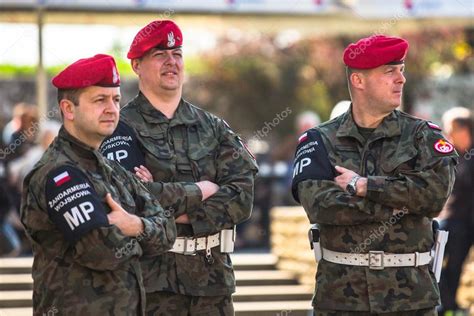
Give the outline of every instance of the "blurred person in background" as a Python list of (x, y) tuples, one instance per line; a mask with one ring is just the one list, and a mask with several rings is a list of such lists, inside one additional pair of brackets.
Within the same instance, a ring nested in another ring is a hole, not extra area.
[(39, 125), (39, 118), (38, 109), (36, 105), (24, 103), (22, 107), (22, 112), (19, 119), (20, 124), (18, 129), (13, 133), (9, 142), (10, 145), (14, 145), (14, 149), (12, 151), (11, 160), (21, 155), (26, 152), (29, 148), (33, 147), (36, 137), (38, 133)]
[(57, 135), (60, 129), (61, 124), (55, 121), (43, 121), (40, 126), (38, 136), (35, 145), (26, 150), (24, 154), (9, 163), (9, 182), (21, 191), (22, 182), (26, 174), (30, 172), (37, 161), (38, 161)]
[(7, 174), (7, 170), (5, 161), (4, 144), (0, 138), (0, 140), (0, 189), (0, 257), (7, 256), (15, 256), (19, 254), (21, 248), (20, 241), (17, 234), (8, 219), (8, 215), (12, 213), (13, 209), (13, 204), (10, 199), (10, 189), (8, 185)]
[(474, 162), (473, 129), (473, 114), (471, 110), (461, 107), (455, 107), (445, 112), (442, 118), (444, 132), (450, 142), (454, 145), (460, 156), (456, 174), (456, 178), (452, 194), (439, 218), (441, 219), (441, 229), (449, 230), (449, 236), (445, 251), (445, 262), (441, 276), (440, 287), (441, 301), (442, 305), (439, 310), (439, 315), (468, 315), (465, 311), (461, 310), (456, 301), (456, 297), (464, 262), (468, 256), (474, 240)]
[[(21, 114), (19, 120), (20, 124), (18, 129), (13, 133), (8, 144), (8, 153), (6, 156), (6, 162), (7, 168), (9, 171), (9, 164), (16, 159), (21, 157), (31, 148), (35, 146), (35, 141), (38, 133), (39, 127), (38, 109), (36, 105), (23, 103), (21, 109)], [(9, 184), (11, 195), (11, 200), (13, 203), (16, 210), (19, 210), (21, 199), (21, 193), (17, 186), (10, 183)]]
[(22, 102), (14, 105), (12, 113), (12, 118), (5, 126), (2, 132), (2, 139), (4, 144), (9, 144), (12, 138), (12, 135), (20, 129), (21, 123), (21, 117), (24, 111), (25, 106), (30, 106), (32, 105)]
[(330, 120), (335, 118), (345, 113), (350, 108), (351, 102), (352, 101), (346, 100), (342, 100), (337, 103), (332, 110), (330, 116)]
[[(35, 145), (29, 148), (21, 155), (8, 163), (7, 171), (10, 190), (13, 194), (13, 196), (18, 197), (21, 195), (23, 181), (27, 174), (30, 172), (57, 135), (61, 126), (61, 124), (55, 121), (46, 121), (41, 123)], [(30, 244), (24, 232), (19, 216), (19, 211), (16, 209), (9, 214), (8, 220), (21, 238), (21, 244), (22, 254), (31, 254), (31, 249)]]

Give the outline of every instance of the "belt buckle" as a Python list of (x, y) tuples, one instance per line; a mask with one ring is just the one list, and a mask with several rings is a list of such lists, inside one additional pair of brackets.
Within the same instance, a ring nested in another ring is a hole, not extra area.
[(376, 270), (383, 270), (384, 268), (384, 251), (369, 251), (369, 269)]
[[(196, 255), (196, 239), (195, 239), (192, 237), (183, 237), (184, 239), (184, 248), (183, 255)], [(188, 251), (188, 241), (193, 241), (194, 243), (194, 250), (190, 251)]]

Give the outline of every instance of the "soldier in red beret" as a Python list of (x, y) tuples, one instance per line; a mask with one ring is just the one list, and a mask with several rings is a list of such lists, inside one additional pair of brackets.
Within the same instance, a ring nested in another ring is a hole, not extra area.
[(315, 294), (313, 300), (315, 315), (436, 315), (435, 306), (439, 304), (439, 292), (436, 279), (429, 266), (433, 259), (430, 252), (433, 245), (432, 219), (441, 211), (453, 187), (457, 154), (452, 145), (443, 137), (438, 126), (430, 122), (409, 115), (397, 109), (401, 105), (403, 88), (406, 81), (404, 60), (408, 50), (408, 42), (401, 38), (378, 35), (362, 39), (345, 49), (343, 59), (346, 66), (348, 86), (352, 102), (347, 112), (304, 133), (297, 147), (293, 183), (294, 196), (303, 206), (311, 223), (319, 225), (319, 243), (315, 245), (318, 263)]
[[(139, 176), (159, 199), (163, 206), (176, 218), (178, 237), (172, 249), (165, 254), (142, 261), (147, 295), (147, 315), (233, 315), (233, 306), (231, 294), (235, 291), (235, 279), (229, 254), (233, 249), (235, 225), (246, 220), (250, 215), (253, 202), (253, 185), (257, 169), (255, 160), (238, 137), (223, 120), (189, 103), (182, 98), (182, 91), (184, 75), (183, 36), (178, 26), (172, 21), (165, 20), (152, 22), (140, 30), (131, 44), (128, 54), (133, 69), (139, 79), (139, 94), (121, 110), (121, 121), (114, 135), (104, 142), (102, 154), (119, 161), (125, 167)], [(142, 154), (141, 158), (136, 156), (137, 151)], [(144, 160), (144, 166), (138, 162)]]
[(154, 256), (170, 249), (175, 240), (176, 230), (174, 220), (165, 216), (163, 209), (140, 182), (117, 163), (104, 158), (98, 151), (103, 139), (113, 133), (119, 121), (120, 79), (112, 56), (99, 54), (93, 57), (79, 60), (66, 68), (53, 79), (53, 84), (58, 90), (58, 101), (64, 123), (57, 137), (25, 179), (21, 211), (21, 220), (32, 243), (34, 255), (33, 276), (33, 314), (38, 315), (54, 314), (69, 315), (145, 315), (144, 287), (139, 260), (142, 255)]

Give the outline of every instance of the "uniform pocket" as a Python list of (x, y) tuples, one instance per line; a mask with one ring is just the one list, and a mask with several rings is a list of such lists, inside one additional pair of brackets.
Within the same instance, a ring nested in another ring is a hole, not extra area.
[(156, 133), (151, 133), (147, 130), (138, 131), (138, 132), (142, 140), (142, 144), (149, 153), (156, 157), (160, 159), (171, 159), (173, 155), (168, 142), (166, 136), (164, 132)]
[(188, 141), (187, 155), (190, 161), (191, 169), (197, 180), (207, 180), (214, 181), (216, 174), (215, 159), (218, 142), (212, 133), (207, 132), (200, 127), (194, 127), (189, 128), (187, 135)]
[(361, 155), (358, 149), (354, 144), (354, 146), (344, 145), (337, 145), (334, 147), (337, 154), (335, 156), (337, 162), (336, 164), (345, 168), (356, 171), (359, 171), (361, 162)]
[(209, 131), (204, 130), (204, 128), (200, 126), (192, 126), (188, 128), (188, 157), (193, 160), (198, 160), (203, 158), (207, 156), (213, 156), (213, 155), (218, 144), (218, 141), (214, 135), (214, 134)]
[(401, 171), (409, 171), (414, 169), (416, 162), (416, 157), (418, 152), (414, 146), (405, 146), (402, 148), (399, 146), (396, 151), (391, 153), (384, 158), (381, 166), (384, 172), (388, 174), (392, 174), (397, 173)]

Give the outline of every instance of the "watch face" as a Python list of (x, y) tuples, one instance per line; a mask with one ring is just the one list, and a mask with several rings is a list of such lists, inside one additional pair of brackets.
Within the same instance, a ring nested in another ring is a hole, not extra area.
[(347, 190), (349, 194), (354, 195), (356, 193), (356, 189), (354, 185), (350, 184), (348, 184), (346, 188), (346, 190)]

